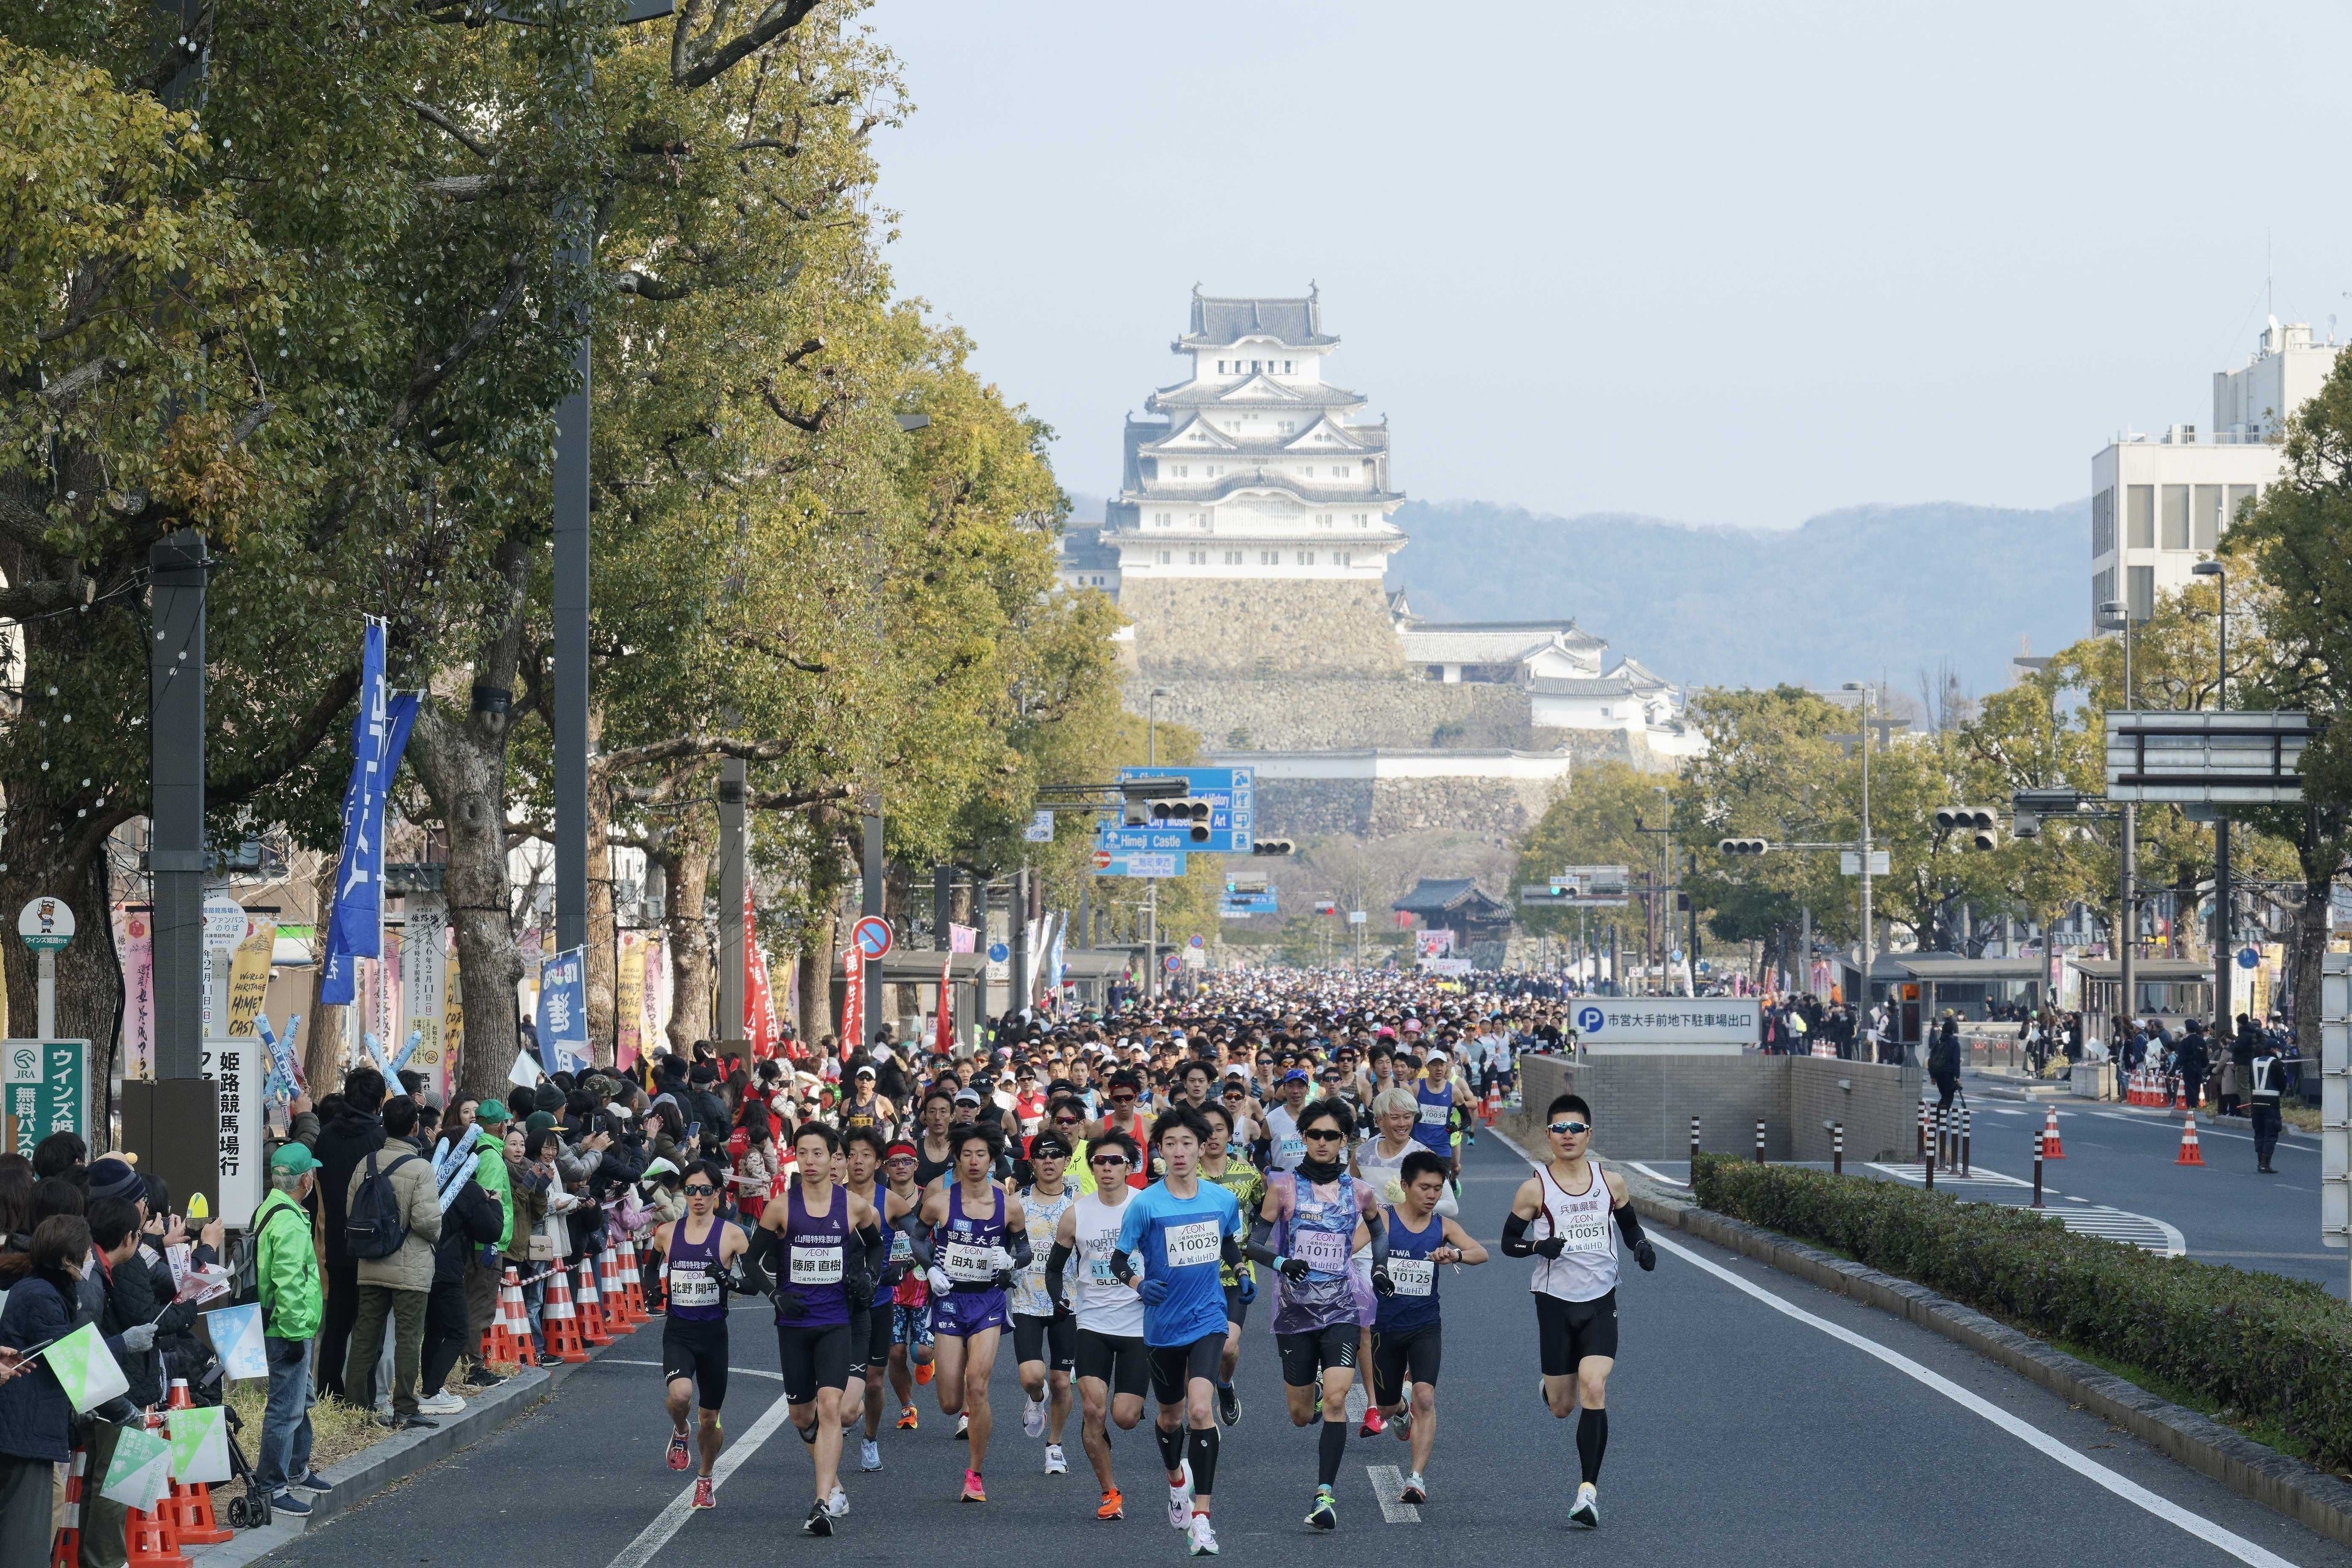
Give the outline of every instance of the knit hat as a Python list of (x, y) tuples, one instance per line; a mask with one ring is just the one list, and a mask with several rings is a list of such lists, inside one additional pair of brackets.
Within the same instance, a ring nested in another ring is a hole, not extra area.
[(145, 1190), (142, 1181), (131, 1166), (118, 1159), (101, 1158), (88, 1168), (88, 1194), (90, 1199), (119, 1198), (134, 1202), (143, 1198)]

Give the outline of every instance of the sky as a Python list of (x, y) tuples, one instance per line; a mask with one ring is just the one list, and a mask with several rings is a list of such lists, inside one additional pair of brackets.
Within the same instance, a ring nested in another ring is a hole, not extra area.
[(1294, 295), (1319, 284), (1335, 379), (1391, 419), (1398, 484), (1423, 499), (1494, 500), (1565, 515), (1615, 510), (1685, 521), (1785, 528), (1843, 505), (1947, 500), (2042, 508), (2087, 494), (2089, 458), (2119, 429), (2210, 423), (2210, 374), (2246, 359), (2267, 312), (2352, 335), (2352, 208), (2332, 188), (2352, 13), (2331, 4), (1636, 5), (1194, 0), (1150, 6), (1091, 0), (877, 0), (866, 21), (899, 58), (915, 113), (878, 136), (880, 205), (898, 215), (888, 257), (899, 286), (971, 334), (979, 371), (1055, 428), (1055, 468), (1073, 492), (1116, 489), (1120, 418), (1183, 372), (1167, 345), (1184, 327), (1190, 293)]

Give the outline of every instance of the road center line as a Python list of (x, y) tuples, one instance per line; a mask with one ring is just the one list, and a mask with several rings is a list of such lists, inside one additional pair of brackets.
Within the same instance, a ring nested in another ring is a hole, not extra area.
[(1399, 1468), (1393, 1465), (1368, 1465), (1366, 1468), (1372, 1488), (1379, 1501), (1385, 1522), (1391, 1524), (1422, 1522), (1418, 1506), (1402, 1501), (1402, 1479)]
[[(644, 1568), (684, 1526), (693, 1510), (694, 1486), (690, 1483), (636, 1538), (611, 1561), (610, 1568)], [(789, 1420), (789, 1406), (786, 1398), (781, 1395), (743, 1436), (727, 1447), (713, 1468), (713, 1489), (722, 1488), (730, 1477)]]

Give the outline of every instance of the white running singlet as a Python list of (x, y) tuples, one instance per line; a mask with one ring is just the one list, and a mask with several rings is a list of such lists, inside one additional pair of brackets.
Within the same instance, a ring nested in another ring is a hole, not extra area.
[(1530, 1289), (1570, 1301), (1592, 1301), (1611, 1292), (1619, 1281), (1619, 1265), (1612, 1226), (1611, 1196), (1598, 1160), (1588, 1160), (1590, 1184), (1583, 1194), (1570, 1194), (1553, 1178), (1548, 1166), (1538, 1169), (1544, 1210), (1528, 1230), (1531, 1243), (1559, 1237), (1567, 1245), (1558, 1259), (1538, 1258)]
[(1073, 1207), (1074, 1233), (1075, 1315), (1078, 1328), (1109, 1337), (1139, 1337), (1143, 1332), (1143, 1303), (1134, 1289), (1110, 1276), (1110, 1264), (1125, 1214), (1125, 1203), (1114, 1209), (1091, 1194), (1079, 1197)]

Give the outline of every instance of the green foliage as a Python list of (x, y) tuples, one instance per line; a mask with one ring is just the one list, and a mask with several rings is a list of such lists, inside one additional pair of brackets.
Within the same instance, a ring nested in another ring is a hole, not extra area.
[[(1584, 768), (1575, 773), (1569, 791), (1553, 801), (1526, 838), (1513, 879), (1514, 894), (1519, 884), (1538, 884), (1568, 865), (1627, 865), (1634, 876), (1656, 864), (1659, 838), (1637, 831), (1637, 826), (1662, 827), (1668, 818), (1667, 800), (1656, 792), (1671, 781), (1612, 760)], [(1521, 910), (1518, 921), (1530, 931), (1559, 933), (1576, 930), (1578, 910), (1537, 907)]]
[(2352, 1464), (2352, 1310), (2314, 1283), (2151, 1254), (2118, 1242), (2067, 1232), (2055, 1219), (2000, 1205), (1966, 1204), (1904, 1185), (1702, 1154), (1694, 1179), (1701, 1206), (1847, 1254), (1863, 1264), (1930, 1288), (2043, 1337), (2063, 1340), (2158, 1375), (2241, 1413), (2274, 1423), (2329, 1469)]

